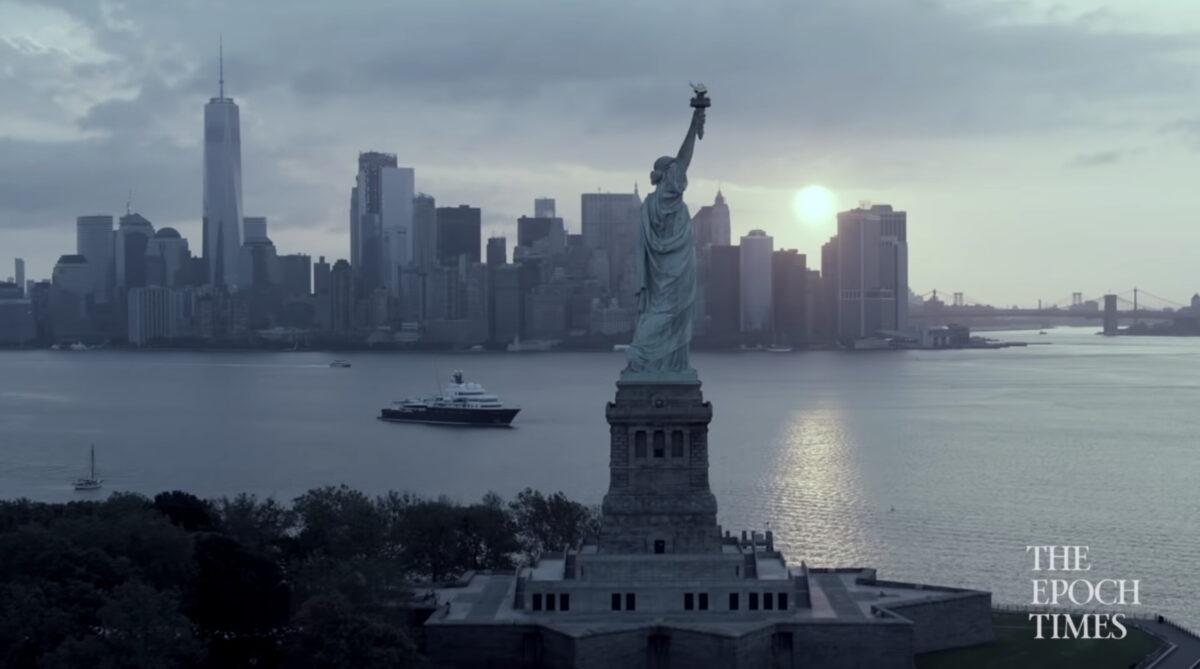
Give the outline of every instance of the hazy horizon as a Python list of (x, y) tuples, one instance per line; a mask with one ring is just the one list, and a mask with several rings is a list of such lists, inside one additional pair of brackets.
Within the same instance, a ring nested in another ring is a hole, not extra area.
[(1200, 288), (1188, 272), (1200, 232), (1190, 217), (1200, 198), (1189, 182), (1200, 164), (1200, 9), (1176, 0), (1147, 8), (1131, 2), (793, 2), (765, 0), (722, 8), (672, 1), (650, 5), (446, 2), (426, 4), (355, 3), (353, 8), (285, 3), (49, 3), (0, 1), (0, 82), (7, 103), (0, 110), (0, 279), (12, 273), (12, 257), (26, 258), (29, 278), (47, 278), (56, 257), (74, 252), (76, 215), (123, 212), (130, 189), (134, 208), (157, 225), (176, 227), (199, 253), (202, 107), (217, 91), (217, 37), (224, 37), (226, 91), (241, 107), (245, 214), (267, 216), (279, 252), (348, 257), (348, 194), (359, 150), (385, 150), (416, 170), (417, 187), (445, 205), (469, 204), (483, 208), (485, 235), (506, 234), (513, 244), (517, 216), (531, 214), (534, 197), (554, 197), (570, 229), (578, 232), (580, 192), (649, 190), (647, 172), (655, 156), (675, 152), (688, 121), (688, 80), (707, 83), (714, 102), (691, 169), (687, 201), (694, 212), (722, 189), (731, 207), (734, 237), (760, 227), (776, 238), (776, 248), (798, 248), (816, 266), (833, 220), (801, 220), (792, 209), (795, 192), (814, 183), (831, 190), (843, 210), (867, 200), (909, 211), (910, 285), (919, 294), (934, 288), (1000, 304), (1062, 301), (1075, 290), (1089, 297), (1139, 287), (1182, 303)]

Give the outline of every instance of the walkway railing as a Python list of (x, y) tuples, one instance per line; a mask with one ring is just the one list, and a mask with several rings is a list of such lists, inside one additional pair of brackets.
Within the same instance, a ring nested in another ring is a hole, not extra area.
[[(1135, 622), (1154, 623), (1168, 627), (1187, 637), (1200, 641), (1200, 633), (1175, 620), (1156, 614), (1134, 614), (1126, 610), (1069, 608), (1026, 605), (1000, 604), (993, 604), (993, 611), (1004, 613), (1065, 613), (1071, 615), (1123, 613), (1124, 618)], [(1152, 630), (1139, 626), (1144, 631), (1161, 640), (1164, 644), (1136, 665), (1136, 669), (1151, 669), (1176, 650), (1176, 645)], [(1199, 662), (1192, 667), (1200, 666)]]

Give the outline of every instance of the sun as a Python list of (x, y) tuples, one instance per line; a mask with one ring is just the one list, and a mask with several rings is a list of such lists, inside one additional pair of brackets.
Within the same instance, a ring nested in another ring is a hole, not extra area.
[(793, 199), (793, 208), (795, 216), (802, 222), (809, 225), (818, 225), (825, 224), (831, 221), (836, 213), (837, 205), (836, 197), (833, 192), (822, 186), (813, 184), (808, 185), (797, 191)]

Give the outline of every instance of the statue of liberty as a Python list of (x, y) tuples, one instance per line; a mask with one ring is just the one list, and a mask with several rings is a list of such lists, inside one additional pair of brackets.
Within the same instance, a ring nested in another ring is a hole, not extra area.
[(621, 379), (637, 381), (668, 381), (693, 380), (697, 378), (688, 361), (696, 287), (696, 260), (691, 216), (683, 198), (687, 183), (687, 173), (696, 140), (703, 138), (705, 111), (711, 102), (703, 85), (694, 85), (693, 110), (690, 127), (676, 157), (664, 156), (655, 161), (649, 180), (656, 188), (642, 203), (635, 261), (638, 278), (638, 316), (633, 340), (628, 350), (628, 364)]

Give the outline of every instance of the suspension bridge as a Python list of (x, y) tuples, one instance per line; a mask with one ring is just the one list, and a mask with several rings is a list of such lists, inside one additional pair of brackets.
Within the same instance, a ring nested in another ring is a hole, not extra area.
[(910, 307), (909, 319), (921, 325), (964, 319), (979, 325), (990, 319), (1044, 319), (1047, 323), (1056, 322), (1061, 323), (1103, 319), (1107, 317), (1119, 321), (1142, 321), (1173, 320), (1181, 315), (1181, 310), (1190, 309), (1192, 305), (1172, 300), (1145, 289), (1134, 287), (1124, 292), (1089, 297), (1078, 291), (1057, 300), (1040, 300), (1036, 306), (999, 306), (975, 299), (961, 292), (951, 292), (949, 303), (942, 298), (947, 292), (932, 290), (922, 295), (921, 307)]

